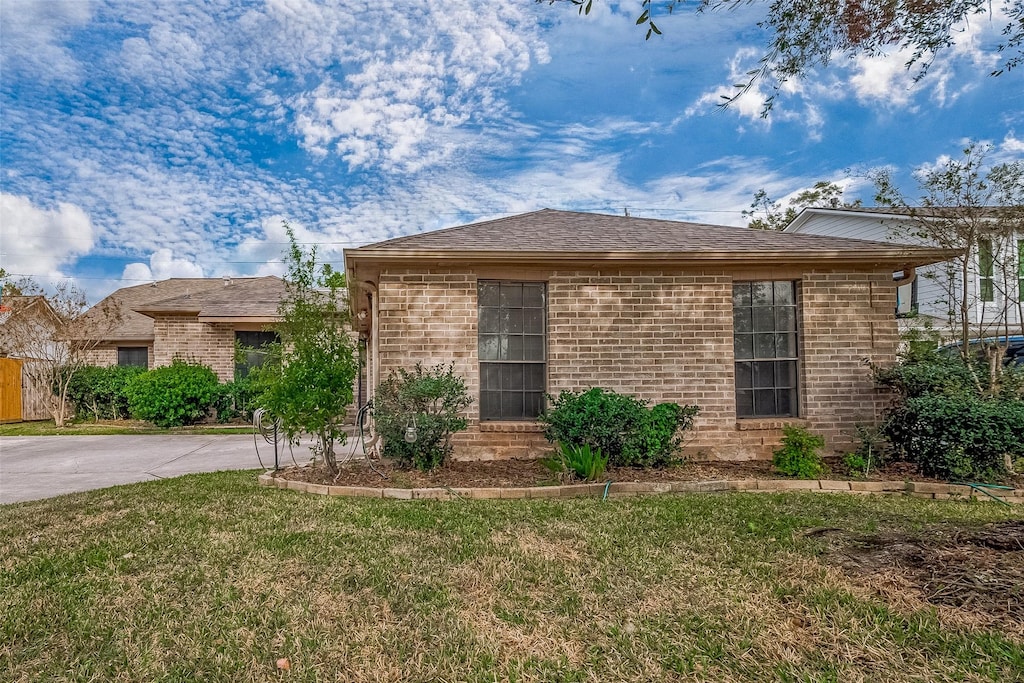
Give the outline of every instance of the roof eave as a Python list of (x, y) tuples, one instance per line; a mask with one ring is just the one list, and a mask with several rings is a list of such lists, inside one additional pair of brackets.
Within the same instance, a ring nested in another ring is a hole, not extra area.
[(613, 264), (620, 265), (668, 265), (681, 266), (714, 264), (721, 265), (780, 264), (795, 265), (829, 263), (891, 264), (921, 266), (947, 260), (963, 253), (956, 250), (911, 247), (907, 248), (850, 250), (776, 251), (737, 252), (733, 251), (701, 252), (541, 252), (478, 250), (441, 251), (435, 250), (360, 249), (346, 252), (346, 264), (350, 270), (360, 264), (421, 264), (425, 262), (440, 264), (471, 264), (564, 265), (568, 263), (584, 265)]

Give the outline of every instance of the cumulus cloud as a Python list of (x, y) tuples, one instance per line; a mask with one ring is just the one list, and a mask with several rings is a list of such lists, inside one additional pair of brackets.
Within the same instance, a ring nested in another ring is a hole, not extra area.
[(58, 203), (52, 208), (42, 208), (37, 206), (27, 197), (6, 193), (0, 193), (0, 261), (7, 272), (50, 278), (61, 278), (65, 276), (61, 269), (78, 256), (89, 252), (94, 246), (95, 232), (91, 219), (82, 208), (70, 203)]
[(158, 249), (150, 256), (148, 264), (136, 262), (126, 265), (122, 274), (123, 279), (133, 281), (163, 280), (170, 278), (204, 278), (203, 268), (198, 264), (186, 258), (176, 258), (170, 249)]

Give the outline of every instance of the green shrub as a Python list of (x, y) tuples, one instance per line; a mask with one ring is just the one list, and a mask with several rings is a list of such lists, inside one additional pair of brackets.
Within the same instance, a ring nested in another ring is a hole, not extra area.
[(204, 418), (212, 407), (219, 391), (218, 378), (209, 367), (175, 360), (171, 365), (157, 368), (137, 376), (128, 383), (125, 390), (128, 397), (131, 413), (136, 418), (150, 421), (163, 428), (193, 424)]
[(813, 434), (802, 427), (787, 424), (783, 429), (783, 435), (780, 448), (773, 452), (773, 464), (783, 474), (804, 479), (814, 479), (818, 478), (827, 471), (819, 452), (824, 446), (824, 440), (822, 436)]
[(862, 477), (866, 476), (870, 468), (868, 460), (858, 452), (847, 453), (843, 458), (843, 463), (852, 475), (860, 476)]
[(596, 481), (604, 472), (608, 463), (608, 458), (602, 454), (599, 449), (592, 449), (590, 445), (575, 446), (564, 444), (558, 444), (554, 455), (541, 461), (547, 468), (557, 474), (567, 473), (572, 477), (588, 481)]
[(996, 479), (1005, 474), (1005, 456), (1024, 457), (1024, 401), (986, 398), (968, 394), (926, 394), (898, 402), (888, 411), (883, 427), (883, 432), (903, 459), (916, 463), (924, 475), (950, 479)]
[[(442, 465), (451, 453), (451, 435), (466, 428), (468, 421), (460, 414), (472, 401), (467, 392), (464, 379), (454, 373), (453, 364), (424, 368), (420, 362), (411, 371), (400, 367), (379, 385), (373, 400), (374, 417), (377, 431), (383, 438), (383, 455), (397, 459), (402, 466), (430, 470)], [(406, 441), (406, 433), (410, 427), (414, 428), (416, 439), (412, 442)]]
[(76, 370), (72, 376), (68, 386), (68, 399), (73, 406), (76, 419), (123, 419), (130, 416), (126, 386), (132, 379), (145, 372), (145, 368), (134, 366), (114, 366), (104, 367), (86, 366)]
[(540, 419), (545, 426), (544, 434), (548, 441), (577, 447), (587, 445), (603, 453), (614, 466), (668, 466), (677, 455), (682, 443), (682, 432), (693, 427), (693, 420), (700, 410), (695, 406), (682, 406), (670, 403), (660, 404), (648, 409), (647, 403), (632, 396), (621, 394), (595, 387), (583, 392), (564, 391), (556, 398), (548, 396), (551, 407)]
[(218, 386), (218, 393), (214, 405), (217, 415), (218, 422), (223, 423), (239, 420), (250, 422), (255, 408), (256, 394), (254, 377), (247, 376)]

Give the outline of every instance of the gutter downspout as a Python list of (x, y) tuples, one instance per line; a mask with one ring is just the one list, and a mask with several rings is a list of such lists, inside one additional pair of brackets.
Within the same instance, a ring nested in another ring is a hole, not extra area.
[(903, 276), (893, 281), (897, 287), (913, 282), (916, 278), (916, 267), (908, 264), (902, 268)]
[(379, 320), (377, 303), (375, 299), (378, 292), (377, 287), (371, 282), (365, 281), (360, 283), (360, 288), (366, 292), (371, 314), (370, 333), (370, 361), (367, 365), (367, 386), (368, 402), (374, 398), (379, 374), (379, 357), (378, 326)]

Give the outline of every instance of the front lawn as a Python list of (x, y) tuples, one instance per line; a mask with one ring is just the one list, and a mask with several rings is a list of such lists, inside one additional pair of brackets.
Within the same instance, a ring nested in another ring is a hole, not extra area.
[(333, 498), (258, 487), (252, 472), (195, 475), (0, 508), (0, 680), (211, 680), (494, 681), (821, 680), (1020, 680), (1024, 667), (1024, 601), (1018, 578), (1024, 551), (1004, 541), (1024, 532), (1024, 512), (995, 504), (819, 494), (702, 494), (614, 500), (406, 502)]

